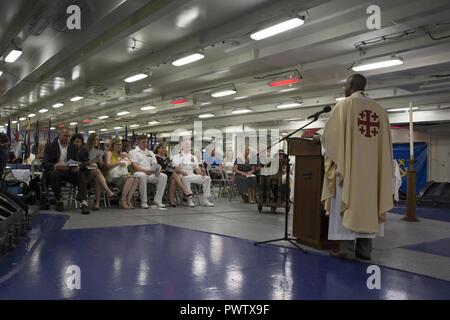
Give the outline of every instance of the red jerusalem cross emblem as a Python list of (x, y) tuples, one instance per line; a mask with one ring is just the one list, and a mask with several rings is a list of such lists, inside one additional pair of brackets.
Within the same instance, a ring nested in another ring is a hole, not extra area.
[(368, 110), (364, 110), (359, 113), (358, 124), (360, 133), (366, 137), (370, 138), (377, 135), (379, 132), (380, 125), (380, 121), (378, 121), (379, 117), (375, 112)]

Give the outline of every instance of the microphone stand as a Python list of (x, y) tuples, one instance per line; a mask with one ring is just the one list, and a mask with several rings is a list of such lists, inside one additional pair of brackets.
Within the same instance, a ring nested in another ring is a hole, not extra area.
[[(307, 254), (307, 251), (295, 242), (297, 239), (289, 236), (288, 231), (288, 219), (290, 208), (290, 203), (289, 205), (290, 197), (290, 188), (289, 184), (290, 180), (290, 161), (288, 156), (287, 159), (286, 177), (285, 198), (285, 222), (284, 237), (280, 238), (258, 242), (254, 243), (255, 247), (257, 245), (274, 242), (282, 241), (286, 241), (290, 243)], [(289, 142), (291, 136), (300, 131), (314, 122), (318, 120), (319, 115), (314, 115), (312, 120), (308, 123), (296, 130), (287, 135), (279, 140), (268, 148), (267, 148), (262, 152), (265, 152), (277, 144), (285, 140)], [(261, 152), (257, 154), (258, 157)]]

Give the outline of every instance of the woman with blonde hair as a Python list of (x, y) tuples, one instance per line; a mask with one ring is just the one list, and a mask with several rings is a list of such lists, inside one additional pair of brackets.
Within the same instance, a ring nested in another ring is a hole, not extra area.
[(108, 171), (107, 178), (109, 182), (117, 187), (121, 190), (121, 196), (119, 203), (120, 208), (127, 209), (133, 209), (132, 198), (138, 186), (138, 178), (133, 176), (129, 173), (128, 168), (131, 164), (131, 162), (126, 152), (122, 152), (122, 141), (117, 138), (112, 140), (109, 151), (106, 154), (106, 167)]
[(100, 139), (98, 134), (96, 133), (91, 133), (88, 137), (86, 144), (86, 148), (88, 153), (89, 159), (91, 161), (95, 162), (100, 170), (103, 170), (104, 166), (104, 162), (103, 159), (104, 153), (100, 148)]
[(154, 152), (158, 163), (162, 168), (161, 172), (165, 173), (167, 175), (169, 182), (169, 196), (168, 194), (169, 201), (169, 205), (176, 208), (175, 199), (175, 195), (177, 187), (181, 188), (183, 192), (185, 197), (190, 198), (192, 197), (192, 194), (187, 190), (182, 181), (180, 176), (173, 170), (171, 163), (167, 155), (167, 147), (164, 143), (159, 143), (155, 148)]

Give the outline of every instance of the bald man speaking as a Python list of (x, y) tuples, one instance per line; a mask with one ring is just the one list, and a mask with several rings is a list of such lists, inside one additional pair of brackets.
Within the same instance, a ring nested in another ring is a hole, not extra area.
[(345, 92), (346, 99), (337, 103), (325, 126), (322, 138), (322, 142), (325, 165), (325, 172), (322, 196), (325, 209), (330, 216), (328, 235), (329, 240), (339, 240), (339, 251), (330, 253), (337, 257), (352, 260), (358, 258), (366, 260), (371, 260), (372, 240), (375, 236), (384, 234), (384, 227), (385, 213), (393, 207), (392, 184), (393, 169), (392, 164), (392, 150), (390, 126), (386, 111), (378, 103), (368, 97), (365, 92), (366, 78), (358, 73), (346, 79)]

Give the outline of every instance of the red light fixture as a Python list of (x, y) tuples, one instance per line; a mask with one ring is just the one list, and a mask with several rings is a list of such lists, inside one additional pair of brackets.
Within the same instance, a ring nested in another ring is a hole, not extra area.
[(286, 79), (272, 81), (267, 84), (271, 87), (276, 87), (290, 85), (295, 84), (301, 81), (301, 78), (297, 77), (294, 77)]
[(93, 121), (89, 119), (85, 119), (81, 121), (83, 122), (81, 123), (90, 123)]
[(182, 104), (188, 102), (188, 100), (186, 99), (175, 99), (170, 102), (170, 103), (175, 105), (180, 104)]

